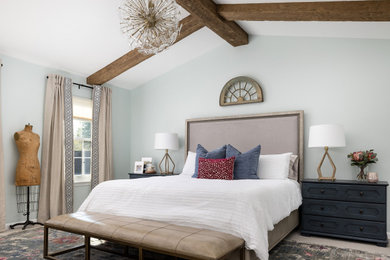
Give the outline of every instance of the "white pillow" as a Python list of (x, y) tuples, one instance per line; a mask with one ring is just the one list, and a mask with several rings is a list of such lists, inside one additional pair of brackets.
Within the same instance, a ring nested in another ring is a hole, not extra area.
[(289, 174), (290, 157), (293, 153), (284, 153), (282, 154), (278, 154), (260, 155), (259, 164), (257, 173), (260, 179), (287, 179)]
[(194, 174), (195, 170), (196, 157), (196, 153), (189, 151), (188, 152), (188, 153), (186, 161), (181, 174), (182, 175), (193, 177), (191, 176)]

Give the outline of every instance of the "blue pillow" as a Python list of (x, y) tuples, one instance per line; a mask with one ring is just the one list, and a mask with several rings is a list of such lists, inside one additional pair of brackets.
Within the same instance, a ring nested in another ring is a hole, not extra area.
[(192, 177), (195, 178), (199, 177), (198, 176), (199, 158), (214, 159), (225, 159), (226, 155), (226, 145), (212, 151), (208, 152), (202, 145), (198, 144), (197, 147), (196, 152), (196, 156), (195, 171)]
[(242, 153), (228, 143), (226, 151), (226, 158), (230, 157), (235, 156), (234, 174), (234, 179), (259, 179), (257, 172), (259, 159), (261, 148), (260, 144), (246, 153)]

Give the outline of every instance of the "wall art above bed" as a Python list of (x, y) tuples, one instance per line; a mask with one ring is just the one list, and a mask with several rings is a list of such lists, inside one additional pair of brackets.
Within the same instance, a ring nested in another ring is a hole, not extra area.
[(258, 83), (254, 80), (248, 77), (243, 76), (239, 76), (228, 81), (223, 88), (220, 95), (220, 106), (236, 105), (263, 102), (263, 96), (262, 89)]

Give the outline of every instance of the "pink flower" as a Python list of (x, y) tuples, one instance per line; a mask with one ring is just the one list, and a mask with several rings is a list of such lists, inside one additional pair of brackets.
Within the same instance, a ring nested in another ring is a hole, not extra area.
[(354, 152), (353, 155), (353, 160), (356, 161), (361, 161), (363, 158), (363, 152), (361, 151), (357, 152)]

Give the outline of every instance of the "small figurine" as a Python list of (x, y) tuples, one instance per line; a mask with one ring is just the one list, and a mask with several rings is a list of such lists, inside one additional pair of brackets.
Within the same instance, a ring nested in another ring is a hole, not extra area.
[(152, 174), (156, 173), (155, 167), (152, 163), (148, 163), (147, 165), (146, 163), (145, 173)]

